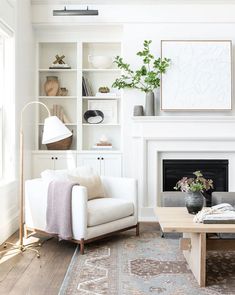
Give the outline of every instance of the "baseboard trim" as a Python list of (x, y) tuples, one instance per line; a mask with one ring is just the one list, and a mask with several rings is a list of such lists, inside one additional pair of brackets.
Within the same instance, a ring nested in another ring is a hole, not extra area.
[(19, 216), (18, 211), (15, 215), (3, 224), (0, 227), (0, 245), (6, 241), (10, 236), (18, 230), (19, 226)]

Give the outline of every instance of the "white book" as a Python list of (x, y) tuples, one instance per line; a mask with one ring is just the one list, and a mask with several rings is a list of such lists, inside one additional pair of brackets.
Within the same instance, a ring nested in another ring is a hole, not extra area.
[(108, 149), (109, 150), (113, 148), (112, 146), (99, 146), (95, 145), (94, 144), (93, 149), (104, 150)]
[(102, 97), (100, 98), (105, 97), (116, 98), (117, 96), (117, 94), (115, 93), (105, 93), (97, 92), (96, 95), (96, 97)]

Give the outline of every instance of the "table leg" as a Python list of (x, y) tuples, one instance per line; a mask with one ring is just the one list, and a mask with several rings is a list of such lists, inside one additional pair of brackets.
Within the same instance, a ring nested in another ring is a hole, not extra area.
[(191, 240), (191, 249), (187, 250), (184, 250), (183, 253), (188, 263), (190, 268), (194, 275), (200, 286), (200, 287), (204, 287), (206, 283), (206, 233), (184, 233), (183, 236), (185, 238), (190, 238)]

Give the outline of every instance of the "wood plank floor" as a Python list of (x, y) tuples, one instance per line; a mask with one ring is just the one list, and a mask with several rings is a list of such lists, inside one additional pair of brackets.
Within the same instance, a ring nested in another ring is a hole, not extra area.
[[(27, 251), (23, 253), (9, 252), (0, 258), (0, 295), (57, 295), (59, 290), (76, 247), (73, 243), (64, 241), (58, 242), (58, 240), (54, 238), (50, 239), (43, 237), (43, 244), (40, 249), (41, 257), (39, 260), (34, 253), (35, 252)], [(17, 233), (8, 239), (8, 242), (15, 242), (19, 239)], [(35, 238), (31, 238), (31, 242), (35, 240)], [(1, 246), (0, 250), (3, 250), (3, 246)]]

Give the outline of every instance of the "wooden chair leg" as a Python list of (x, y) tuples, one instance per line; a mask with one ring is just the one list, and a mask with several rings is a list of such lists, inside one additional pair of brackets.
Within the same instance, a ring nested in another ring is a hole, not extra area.
[(81, 255), (84, 255), (84, 247), (85, 243), (84, 245), (84, 239), (81, 239), (80, 244), (80, 249)]
[(136, 236), (139, 236), (139, 223), (137, 223), (136, 228)]

